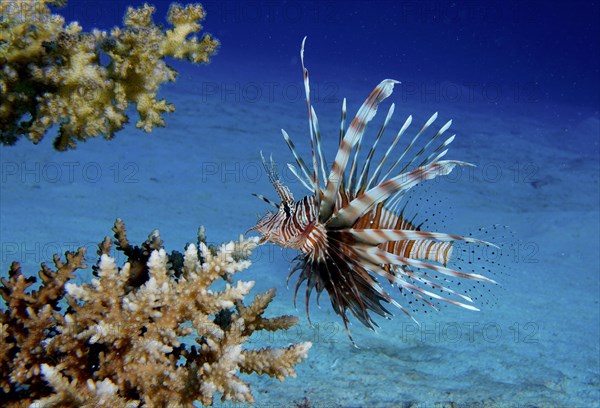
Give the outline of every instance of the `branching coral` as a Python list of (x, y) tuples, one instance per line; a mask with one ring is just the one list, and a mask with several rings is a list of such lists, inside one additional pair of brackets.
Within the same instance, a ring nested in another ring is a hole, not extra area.
[(84, 268), (84, 250), (66, 254), (66, 263), (55, 257), (56, 272), (43, 264), (39, 275), (43, 281), (37, 290), (30, 290), (35, 279), (25, 277), (17, 263), (13, 263), (7, 279), (2, 279), (1, 293), (7, 308), (0, 315), (0, 399), (7, 407), (23, 407), (35, 402), (35, 407), (156, 407), (173, 406), (192, 407), (195, 400), (210, 406), (218, 393), (223, 400), (252, 402), (253, 398), (248, 385), (239, 377), (240, 373), (266, 374), (281, 380), (288, 376), (295, 376), (294, 366), (306, 356), (311, 343), (305, 342), (282, 348), (245, 349), (244, 345), (255, 331), (288, 329), (298, 321), (292, 316), (268, 318), (262, 316), (275, 294), (274, 290), (256, 296), (249, 306), (244, 305), (243, 300), (255, 282), (233, 282), (232, 276), (250, 265), (248, 257), (256, 245), (256, 239), (245, 239), (216, 248), (208, 247), (199, 234), (199, 243), (187, 245), (184, 255), (175, 251), (167, 255), (157, 230), (139, 247), (129, 245), (123, 222), (117, 220), (114, 227), (117, 249), (127, 257), (127, 262), (120, 268), (111, 254), (112, 242), (108, 236), (99, 246), (99, 260), (93, 269), (96, 277), (91, 283), (78, 285), (69, 282), (77, 269)]
[[(52, 125), (59, 124), (59, 133), (54, 143), (55, 149), (64, 150), (76, 147), (76, 142), (100, 135), (109, 139), (129, 121), (126, 111), (130, 103), (135, 105), (140, 118), (136, 126), (149, 133), (155, 126), (165, 126), (162, 113), (174, 111), (174, 105), (156, 98), (161, 83), (175, 80), (176, 72), (165, 63), (165, 56), (188, 60), (196, 63), (207, 63), (218, 47), (218, 41), (206, 34), (200, 39), (192, 35), (202, 29), (199, 23), (206, 16), (201, 5), (195, 4), (184, 7), (177, 4), (171, 5), (167, 18), (173, 28), (164, 31), (152, 22), (154, 8), (148, 5), (127, 9), (123, 28), (116, 27), (109, 33), (102, 31), (83, 32), (77, 21), (66, 25), (62, 17), (51, 12), (47, 5), (61, 3), (56, 0), (12, 0), (0, 2), (0, 141), (4, 144), (14, 144), (23, 134), (37, 144)], [(107, 62), (100, 60), (105, 55)]]

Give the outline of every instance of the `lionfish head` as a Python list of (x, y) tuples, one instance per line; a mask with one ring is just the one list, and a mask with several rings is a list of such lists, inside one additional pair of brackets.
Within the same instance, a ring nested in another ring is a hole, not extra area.
[(261, 152), (261, 156), (263, 165), (271, 183), (275, 189), (279, 197), (281, 202), (278, 204), (267, 198), (259, 194), (252, 194), (275, 208), (278, 211), (270, 211), (260, 218), (255, 226), (248, 231), (257, 231), (262, 237), (259, 243), (270, 242), (283, 246), (288, 246), (289, 240), (284, 239), (282, 235), (283, 228), (290, 220), (293, 215), (295, 204), (294, 198), (288, 187), (283, 184), (279, 178), (272, 156), (268, 164)]

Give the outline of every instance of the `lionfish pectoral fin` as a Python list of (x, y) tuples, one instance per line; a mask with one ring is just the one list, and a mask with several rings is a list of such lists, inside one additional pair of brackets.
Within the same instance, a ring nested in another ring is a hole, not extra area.
[(379, 229), (350, 229), (346, 231), (351, 234), (353, 238), (360, 242), (376, 245), (392, 241), (409, 240), (434, 240), (442, 242), (463, 241), (468, 243), (479, 244), (488, 246), (497, 247), (496, 245), (476, 238), (466, 237), (450, 234), (433, 232), (409, 230)]
[[(420, 327), (419, 323), (406, 308), (399, 303), (388, 294), (378, 285), (374, 285), (373, 288), (385, 299), (401, 311), (408, 317), (416, 323)], [(377, 273), (378, 270), (382, 271), (383, 270), (375, 265), (373, 265), (370, 269)]]
[(420, 182), (449, 174), (457, 164), (461, 166), (462, 162), (446, 160), (444, 161), (435, 161), (425, 166), (420, 167), (406, 173), (403, 173), (389, 180), (383, 182), (360, 195), (354, 199), (345, 207), (336, 212), (326, 225), (331, 228), (340, 228), (353, 225), (359, 217), (363, 216), (367, 212), (377, 203), (384, 201), (392, 195), (402, 191), (407, 191)]
[[(415, 285), (399, 277), (390, 274), (380, 267), (375, 266), (370, 269), (375, 273), (387, 279), (393, 279), (399, 286), (408, 290), (416, 297), (420, 299), (437, 311), (437, 308), (429, 301), (424, 297), (426, 296), (474, 311), (479, 311), (479, 309), (472, 305), (444, 297), (435, 293)], [(366, 260), (374, 265), (378, 264), (396, 264), (405, 263), (411, 260), (389, 253), (378, 248), (360, 249), (358, 253)], [(473, 301), (468, 297), (458, 295), (464, 300), (471, 302)], [(442, 287), (442, 291), (445, 291), (456, 294), (456, 293), (444, 287)]]
[(406, 265), (435, 271), (445, 275), (456, 277), (491, 283), (496, 283), (495, 281), (482, 275), (478, 274), (461, 272), (450, 268), (414, 259), (403, 257), (399, 255), (393, 254), (376, 247), (372, 247), (362, 251), (363, 253), (368, 255), (368, 259), (375, 263), (384, 264), (388, 264), (404, 266)]

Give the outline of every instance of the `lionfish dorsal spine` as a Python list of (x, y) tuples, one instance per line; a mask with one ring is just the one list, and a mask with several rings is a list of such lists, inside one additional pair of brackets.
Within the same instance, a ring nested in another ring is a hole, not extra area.
[(320, 200), (319, 168), (317, 161), (317, 150), (320, 150), (320, 146), (314, 134), (315, 132), (310, 95), (310, 87), (309, 74), (304, 64), (304, 48), (307, 37), (305, 36), (303, 39), (300, 54), (303, 73), (303, 78), (307, 107), (310, 139), (311, 145), (311, 153), (313, 165), (313, 169), (312, 176), (310, 177), (317, 204), (319, 206)]
[(311, 105), (311, 115), (313, 123), (314, 128), (316, 145), (319, 158), (321, 172), (323, 180), (323, 184), (327, 182), (327, 173), (326, 171), (327, 163), (323, 154), (321, 146), (321, 135), (319, 129), (318, 119), (315, 110)]
[(392, 103), (389, 109), (384, 122), (381, 127), (376, 137), (374, 142), (369, 151), (365, 160), (361, 173), (355, 186), (355, 196), (360, 191), (366, 189), (366, 178), (368, 174), (370, 168), (370, 164), (374, 154), (377, 146), (394, 112), (396, 104)]
[(390, 154), (402, 136), (406, 131), (412, 122), (412, 115), (409, 115), (408, 117), (385, 153), (382, 157), (376, 169), (370, 179), (367, 185), (367, 190), (372, 185), (377, 182), (379, 176), (382, 170), (384, 164), (387, 160)]
[(305, 177), (300, 176), (297, 170), (291, 165), (287, 165), (291, 170), (295, 176), (306, 188), (314, 193), (314, 185), (311, 187), (308, 185), (311, 184), (311, 177), (309, 174), (309, 170), (306, 165), (303, 159), (299, 155), (296, 150), (295, 146), (288, 133), (283, 129), (281, 129), (283, 137), (297, 164)]
[(336, 196), (352, 150), (357, 142), (362, 137), (367, 125), (375, 115), (378, 107), (381, 102), (391, 95), (394, 85), (400, 82), (394, 80), (386, 79), (379, 84), (371, 93), (362, 105), (357, 114), (350, 124), (348, 129), (339, 147), (333, 163), (332, 167), (325, 190), (323, 199), (319, 208), (319, 218), (320, 222), (326, 222), (332, 215)]
[(338, 146), (342, 142), (345, 132), (345, 127), (347, 110), (346, 105), (346, 98), (343, 98), (342, 104), (341, 115), (340, 125), (339, 134), (339, 139)]

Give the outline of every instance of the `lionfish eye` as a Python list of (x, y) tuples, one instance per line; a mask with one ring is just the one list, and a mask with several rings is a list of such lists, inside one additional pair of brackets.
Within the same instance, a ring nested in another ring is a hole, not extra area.
[(291, 209), (287, 202), (284, 202), (283, 204), (283, 208), (285, 212), (288, 217), (291, 215)]

